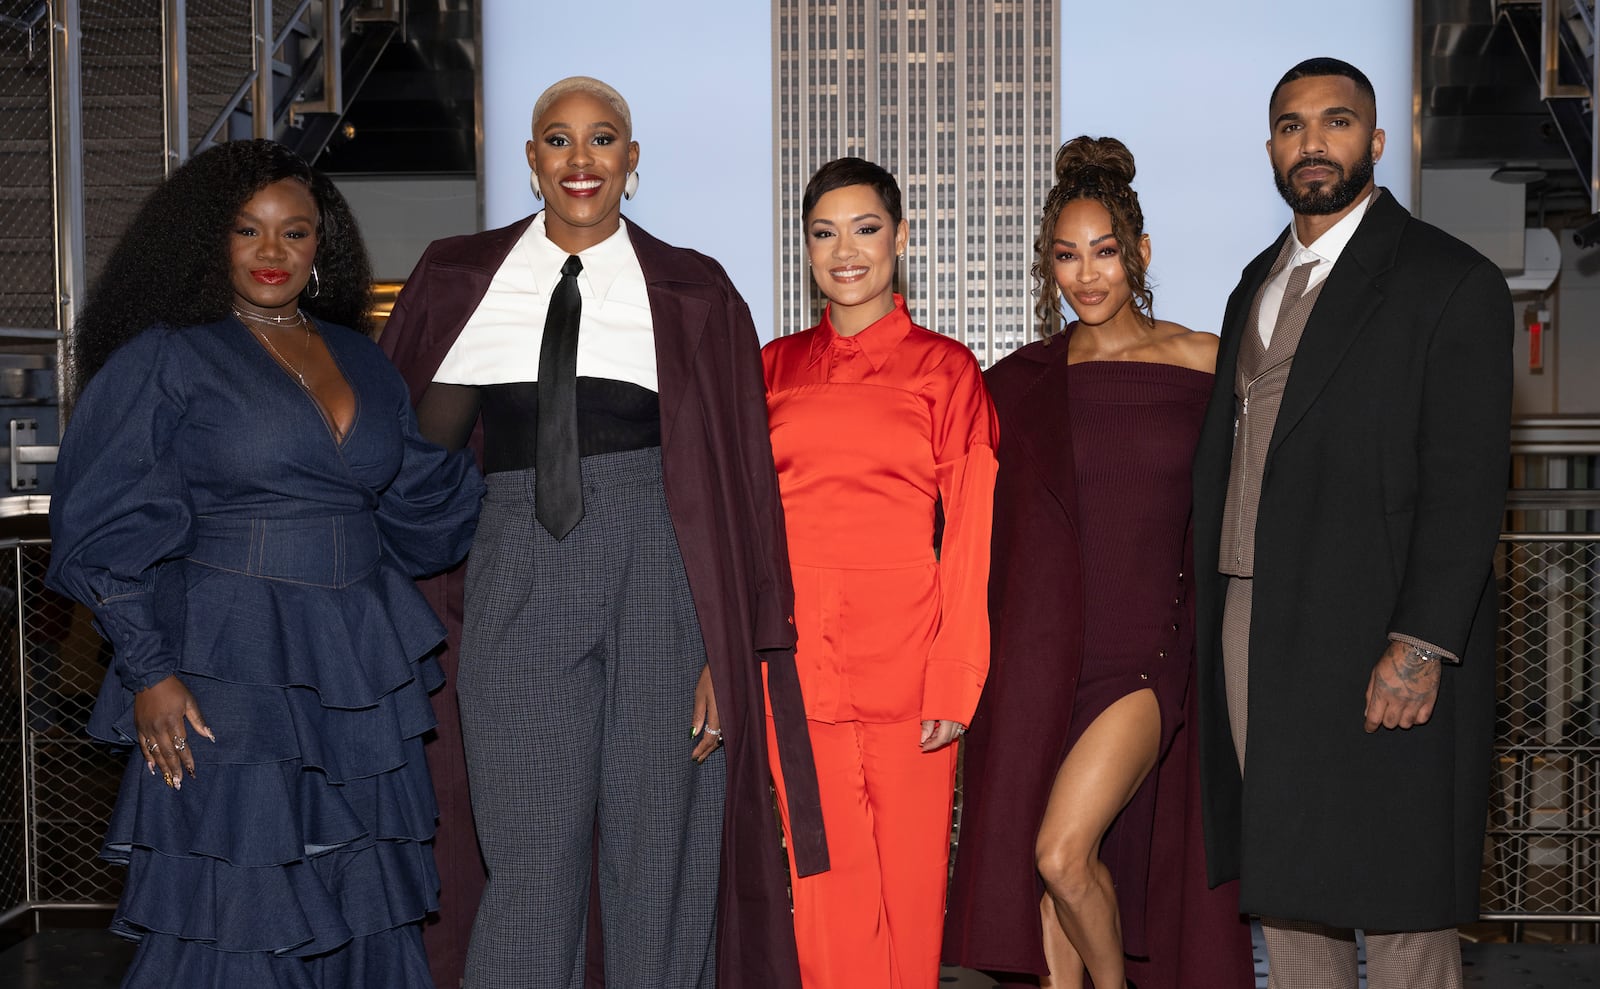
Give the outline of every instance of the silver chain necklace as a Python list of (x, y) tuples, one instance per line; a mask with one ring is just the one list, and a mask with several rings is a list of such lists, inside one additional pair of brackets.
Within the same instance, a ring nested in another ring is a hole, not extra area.
[(305, 331), (304, 347), (301, 361), (298, 366), (291, 364), (275, 346), (264, 331), (252, 330), (253, 334), (264, 343), (278, 361), (295, 375), (302, 387), (306, 387), (304, 368), (309, 356), (309, 347), (311, 336), (310, 322), (301, 309), (291, 316), (275, 317), (245, 312), (235, 307), (232, 311), (242, 320), (249, 319), (272, 323), (281, 326), (287, 325), (293, 320), (298, 320), (300, 325)]

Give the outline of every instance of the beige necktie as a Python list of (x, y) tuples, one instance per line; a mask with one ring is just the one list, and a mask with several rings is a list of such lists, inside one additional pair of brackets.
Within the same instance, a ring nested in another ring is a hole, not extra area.
[(1287, 329), (1293, 327), (1295, 337), (1302, 331), (1316, 300), (1317, 294), (1306, 292), (1312, 270), (1321, 262), (1317, 259), (1298, 265), (1291, 271), (1274, 325), (1271, 338), (1263, 342), (1269, 347)]

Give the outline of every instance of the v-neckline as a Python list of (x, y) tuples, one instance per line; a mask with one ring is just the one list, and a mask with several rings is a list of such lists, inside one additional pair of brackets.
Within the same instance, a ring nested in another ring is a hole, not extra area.
[(301, 379), (270, 352), (262, 339), (239, 319), (234, 317), (236, 324), (242, 328), (251, 341), (252, 347), (296, 389), (308, 402), (317, 414), (335, 448), (342, 452), (359, 423), (361, 412), (361, 400), (334, 348), (313, 317), (308, 315), (308, 332), (315, 327), (339, 375), (351, 392), (353, 400), (353, 411), (349, 425), (342, 433), (324, 405)]

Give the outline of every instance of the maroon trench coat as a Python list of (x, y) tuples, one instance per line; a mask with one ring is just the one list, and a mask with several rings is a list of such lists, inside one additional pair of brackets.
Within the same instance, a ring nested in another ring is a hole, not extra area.
[[(717, 262), (695, 252), (666, 245), (629, 222), (626, 227), (646, 280), (655, 331), (665, 492), (705, 643), (726, 742), (727, 782), (718, 912), (718, 981), (724, 986), (800, 987), (785, 869), (769, 790), (761, 664), (766, 663), (793, 825), (792, 854), (802, 875), (826, 870), (828, 859), (813, 762), (794, 659), (793, 593), (766, 415), (758, 341), (747, 307)], [(457, 986), (483, 877), (471, 817), (453, 682), (462, 615), (462, 567), (422, 588), (451, 631), (443, 663), (451, 682), (434, 697), (440, 731), (427, 750), (442, 813), (436, 848), (441, 876), (441, 919), (427, 934), (436, 983)], [(408, 382), (414, 402), (419, 398), (488, 288), (492, 277), (532, 217), (506, 227), (436, 242), (427, 249), (398, 299), (380, 342)], [(481, 429), (471, 441), (481, 460)]]

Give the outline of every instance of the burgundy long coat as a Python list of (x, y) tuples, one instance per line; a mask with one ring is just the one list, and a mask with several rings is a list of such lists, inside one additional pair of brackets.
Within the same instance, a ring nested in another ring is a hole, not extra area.
[[(791, 853), (802, 876), (829, 866), (815, 773), (794, 660), (793, 593), (766, 415), (758, 339), (747, 307), (717, 262), (690, 250), (669, 246), (628, 222), (626, 228), (644, 274), (655, 331), (665, 492), (706, 647), (725, 739), (727, 782), (718, 912), (718, 980), (724, 986), (800, 987), (784, 862), (769, 790), (761, 664), (766, 663), (793, 830)], [(483, 877), (473, 829), (453, 682), (462, 616), (463, 567), (423, 586), (450, 631), (444, 666), (452, 682), (434, 696), (439, 736), (427, 749), (442, 812), (436, 850), (442, 882), (440, 923), (429, 928), (428, 947), (438, 985), (457, 986)], [(381, 342), (418, 400), (488, 288), (492, 277), (531, 221), (531, 216), (507, 227), (435, 242), (426, 251), (396, 302)], [(482, 460), (481, 429), (471, 439)]]

